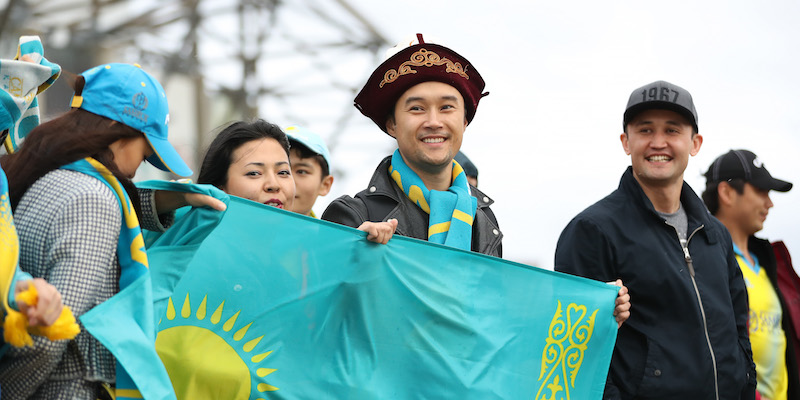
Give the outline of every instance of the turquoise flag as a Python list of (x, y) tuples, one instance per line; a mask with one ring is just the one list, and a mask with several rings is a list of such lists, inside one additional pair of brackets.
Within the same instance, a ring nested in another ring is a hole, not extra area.
[[(610, 285), (395, 235), (386, 246), (367, 242), (363, 232), (232, 197), (224, 214), (206, 209), (191, 209), (170, 228), (190, 231), (198, 222), (218, 218), (204, 241), (183, 246), (163, 237), (152, 241), (148, 251), (153, 276), (180, 276), (158, 318), (156, 345), (179, 399), (211, 398), (238, 399), (601, 399), (616, 334), (616, 323), (612, 315), (617, 289)], [(155, 272), (178, 267), (178, 273)], [(196, 246), (196, 251), (185, 251), (187, 246)]]

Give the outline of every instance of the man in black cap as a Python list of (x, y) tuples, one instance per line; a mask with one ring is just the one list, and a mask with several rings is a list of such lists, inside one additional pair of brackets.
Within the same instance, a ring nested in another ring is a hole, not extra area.
[(690, 94), (685, 89), (663, 81), (657, 81), (632, 91), (623, 119), (622, 147), (631, 158), (631, 165), (622, 176), (618, 189), (577, 215), (562, 232), (555, 255), (555, 270), (608, 282), (620, 278), (630, 287), (631, 316), (619, 330), (603, 399), (752, 399), (755, 395), (755, 374), (746, 327), (748, 314), (746, 288), (734, 256), (730, 237), (723, 225), (709, 215), (703, 203), (682, 178), (690, 158), (697, 154), (703, 141), (698, 131), (696, 111)]
[(465, 129), (474, 116), (485, 85), (479, 73), (469, 61), (447, 47), (426, 42), (420, 33), (416, 39), (390, 57), (375, 70), (355, 100), (355, 106), (381, 129), (397, 141), (398, 150), (380, 163), (366, 189), (353, 196), (343, 196), (333, 201), (322, 215), (323, 219), (354, 227), (366, 221), (398, 220), (397, 234), (500, 257), (502, 235), (490, 206), (493, 200), (469, 185), (462, 167), (453, 159), (460, 149)]
[(795, 332), (790, 313), (778, 283), (778, 272), (775, 254), (769, 241), (755, 237), (754, 234), (762, 229), (768, 213), (773, 204), (769, 196), (771, 190), (786, 192), (793, 188), (791, 183), (773, 178), (759, 158), (749, 150), (732, 150), (714, 160), (705, 175), (707, 181), (703, 199), (710, 212), (726, 226), (732, 238), (736, 259), (746, 282), (750, 311), (749, 330), (754, 359), (757, 371), (757, 389), (762, 399), (800, 399), (797, 363), (794, 346)]

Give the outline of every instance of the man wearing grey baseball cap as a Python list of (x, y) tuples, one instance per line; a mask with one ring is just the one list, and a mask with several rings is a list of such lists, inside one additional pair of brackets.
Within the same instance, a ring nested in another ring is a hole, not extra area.
[(669, 82), (657, 81), (634, 90), (630, 95), (623, 119), (622, 148), (631, 158), (631, 165), (622, 176), (618, 189), (577, 215), (561, 233), (555, 255), (555, 270), (607, 282), (621, 278), (629, 288), (632, 304), (628, 321), (620, 327), (603, 399), (753, 399), (755, 395), (755, 373), (747, 332), (747, 294), (742, 276), (735, 259), (730, 237), (722, 224), (710, 216), (701, 200), (684, 181), (683, 176), (690, 157), (699, 152), (704, 138), (698, 133), (697, 114), (690, 92)]
[(800, 386), (795, 345), (796, 331), (793, 324), (791, 312), (784, 293), (792, 295), (796, 289), (790, 287), (785, 293), (779, 283), (779, 275), (786, 274), (797, 279), (792, 268), (783, 263), (783, 270), (779, 271), (776, 255), (770, 242), (753, 236), (762, 229), (770, 208), (774, 206), (769, 195), (770, 191), (788, 192), (792, 187), (791, 183), (772, 177), (761, 160), (752, 152), (745, 150), (732, 150), (716, 158), (705, 174), (707, 181), (703, 199), (710, 212), (726, 226), (732, 238), (736, 259), (746, 282), (750, 311), (749, 334), (757, 371), (757, 390), (763, 399), (797, 399), (800, 395)]

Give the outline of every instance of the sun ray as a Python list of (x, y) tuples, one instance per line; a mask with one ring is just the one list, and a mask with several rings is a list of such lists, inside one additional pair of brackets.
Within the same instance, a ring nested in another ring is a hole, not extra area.
[(232, 329), (241, 311), (242, 310), (238, 310), (232, 317), (227, 320), (223, 326), (223, 331), (228, 332)]
[(258, 363), (262, 361), (273, 352), (271, 351), (267, 351), (269, 352), (259, 354), (252, 357), (251, 360), (254, 363)]
[(253, 323), (251, 322), (236, 332), (233, 337), (235, 341), (240, 341), (245, 335), (247, 331)]
[(187, 293), (185, 300), (182, 307), (181, 313), (181, 317), (185, 319), (188, 318), (191, 314), (191, 308), (189, 294)]
[(206, 294), (201, 303), (197, 311), (196, 315), (198, 320), (202, 320), (206, 317), (207, 294)]
[(277, 369), (263, 368), (258, 368), (257, 371), (257, 376), (262, 377), (262, 378), (276, 371), (277, 371)]
[(265, 383), (259, 383), (257, 387), (258, 391), (262, 392), (269, 391), (276, 391), (280, 389), (278, 388), (273, 386)]
[(167, 316), (168, 320), (173, 320), (176, 316), (176, 314), (172, 298), (173, 297), (169, 297), (168, 302), (167, 312)]
[(224, 299), (222, 302), (215, 311), (212, 315), (211, 320), (212, 324), (216, 324), (220, 322), (225, 302)]
[(256, 345), (260, 342), (264, 335), (261, 336), (255, 339), (249, 341), (243, 346), (243, 350), (248, 353), (254, 349)]

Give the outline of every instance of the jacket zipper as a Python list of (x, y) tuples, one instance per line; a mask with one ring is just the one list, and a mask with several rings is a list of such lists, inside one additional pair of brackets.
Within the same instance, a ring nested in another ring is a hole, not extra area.
[(712, 366), (714, 374), (715, 388), (715, 395), (716, 400), (719, 400), (718, 371), (717, 371), (715, 354), (710, 340), (710, 336), (708, 332), (708, 328), (706, 316), (699, 291), (695, 278), (695, 272), (692, 259), (688, 249), (689, 242), (694, 235), (697, 232), (705, 226), (703, 224), (691, 233), (685, 243), (679, 238), (679, 239), (690, 274), (691, 279), (701, 312), (705, 336), (712, 360)]

